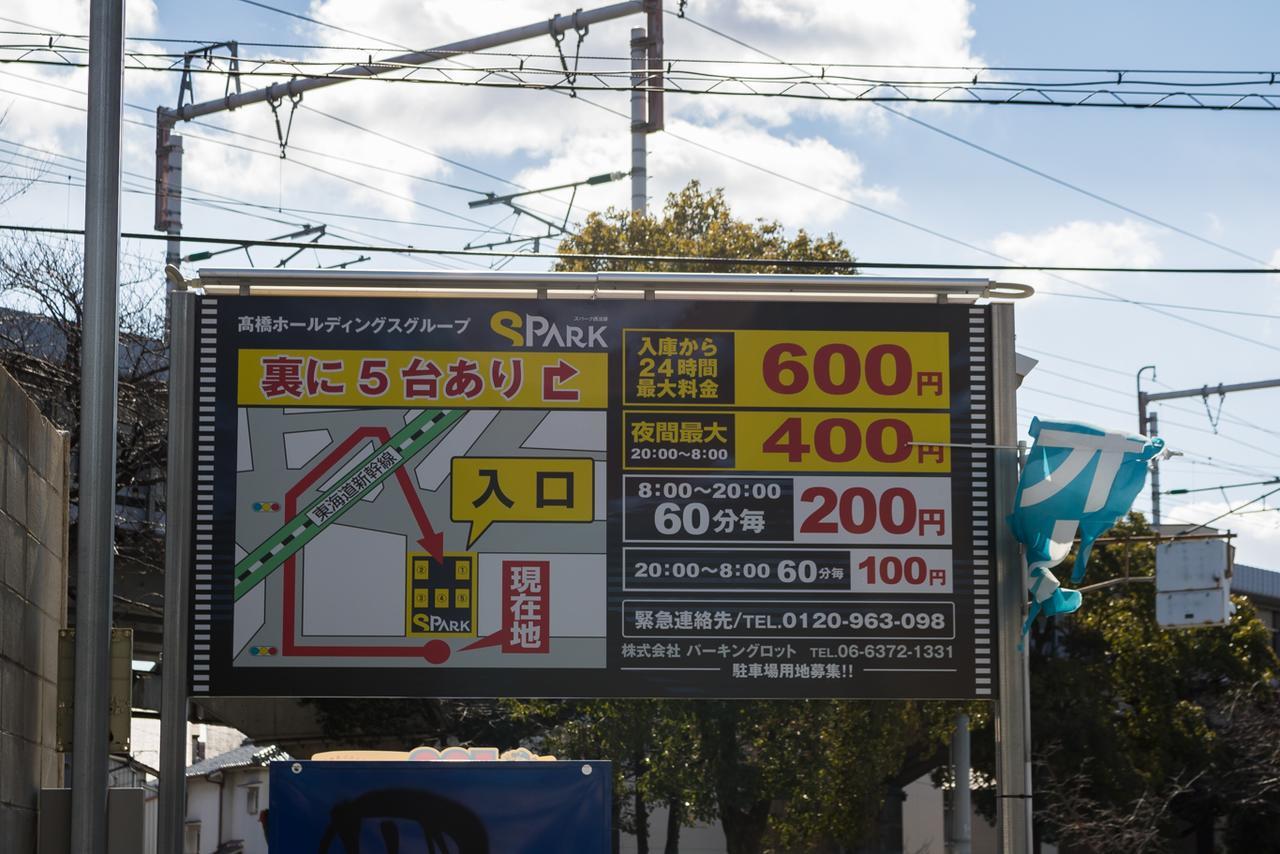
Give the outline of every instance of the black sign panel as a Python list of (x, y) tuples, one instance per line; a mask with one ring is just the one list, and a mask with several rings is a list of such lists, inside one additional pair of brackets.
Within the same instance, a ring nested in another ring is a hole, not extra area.
[(235, 296), (199, 298), (196, 385), (190, 690), (197, 695), (324, 696), (627, 696), (991, 698), (995, 695), (990, 308), (958, 305), (451, 299)]

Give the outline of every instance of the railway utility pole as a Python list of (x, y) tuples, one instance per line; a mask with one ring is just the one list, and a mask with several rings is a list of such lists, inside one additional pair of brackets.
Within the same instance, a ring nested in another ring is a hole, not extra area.
[[(630, 115), (632, 162), (632, 208), (643, 210), (646, 170), (645, 135), (663, 129), (663, 77), (662, 0), (629, 0), (597, 8), (577, 11), (530, 24), (383, 59), (375, 63), (351, 65), (329, 75), (290, 80), (255, 90), (241, 91), (237, 43), (225, 42), (189, 51), (177, 108), (158, 107), (156, 117), (156, 158), (155, 231), (167, 232), (166, 265), (178, 265), (181, 260), (181, 219), (183, 140), (175, 131), (177, 123), (264, 102), (275, 110), (287, 99), (294, 108), (308, 91), (401, 71), (407, 66), (449, 61), (463, 55), (488, 50), (548, 35), (558, 44), (571, 29), (583, 38), (590, 26), (636, 14), (645, 14), (647, 27), (631, 30), (630, 50), (633, 88)], [(187, 103), (188, 96), (194, 100), (189, 68), (193, 58), (224, 48), (232, 54), (225, 96), (197, 103)], [(283, 158), (289, 131), (279, 132), (281, 152)], [(573, 73), (565, 63), (566, 78), (571, 82)]]
[[(1196, 388), (1154, 393), (1143, 392), (1141, 385), (1142, 374), (1149, 369), (1154, 381), (1156, 368), (1153, 364), (1142, 368), (1137, 374), (1137, 394), (1139, 433), (1153, 437), (1158, 435), (1158, 418), (1156, 413), (1148, 411), (1150, 404), (1160, 401), (1187, 398), (1202, 398), (1208, 411), (1208, 400), (1211, 395), (1218, 395), (1220, 408), (1222, 399), (1229, 393), (1251, 390), (1280, 387), (1280, 378), (1233, 384), (1221, 384)], [(1159, 526), (1161, 517), (1159, 468), (1158, 459), (1152, 461), (1151, 472), (1152, 526)], [(1216, 416), (1210, 413), (1211, 423), (1216, 427)]]
[[(549, 36), (558, 44), (571, 29), (583, 38), (590, 26), (636, 14), (646, 15), (646, 29), (632, 29), (630, 44), (633, 93), (629, 118), (632, 144), (632, 205), (643, 204), (646, 171), (644, 135), (662, 129), (663, 103), (662, 0), (630, 0), (565, 15), (557, 14), (547, 20), (391, 57), (379, 62), (345, 67), (330, 75), (296, 79), (242, 92), (237, 43), (225, 42), (190, 51), (176, 108), (157, 108), (155, 230), (167, 232), (166, 265), (178, 266), (181, 260), (182, 137), (174, 131), (180, 122), (265, 102), (275, 111), (287, 98), (294, 108), (308, 91), (403, 70), (405, 66), (441, 62), (535, 38)], [(185, 745), (188, 710), (187, 679), (182, 616), (189, 565), (186, 544), (170, 540), (166, 553), (166, 606), (161, 723), (161, 763), (158, 838), (160, 851), (182, 851), (185, 813)], [(190, 71), (192, 59), (225, 49), (231, 56), (225, 96), (195, 103)], [(171, 336), (171, 359), (189, 359), (190, 319), (184, 315), (173, 320), (184, 332)], [(118, 87), (91, 104), (91, 129), (93, 103), (119, 103)], [(119, 1), (95, 0), (93, 9), (119, 7)], [(86, 736), (76, 744), (87, 754), (96, 744)], [(184, 474), (170, 467), (169, 484), (179, 483)], [(87, 537), (82, 534), (81, 568), (95, 565), (82, 554)], [(598, 183), (620, 177), (610, 174), (579, 183)], [(277, 122), (283, 158), (289, 131), (280, 132)], [(101, 172), (118, 183), (118, 169)], [(168, 276), (170, 293), (182, 277)], [(88, 702), (76, 706), (87, 710), (96, 707)], [(572, 81), (572, 73), (565, 63), (566, 80)], [(101, 814), (104, 802), (92, 805)], [(515, 193), (501, 200), (510, 205)], [(110, 500), (97, 504), (111, 508)], [(105, 73), (92, 79), (107, 80)]]

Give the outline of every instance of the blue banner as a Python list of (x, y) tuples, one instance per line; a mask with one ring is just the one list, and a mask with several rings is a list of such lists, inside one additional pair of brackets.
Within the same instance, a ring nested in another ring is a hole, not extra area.
[(593, 761), (475, 762), (288, 761), (271, 763), (268, 828), (271, 854), (530, 854), (584, 854), (610, 850), (612, 773), (609, 762)]
[(1028, 431), (1035, 441), (1023, 468), (1010, 521), (1014, 535), (1025, 547), (1032, 602), (1024, 633), (1036, 616), (1073, 612), (1080, 607), (1081, 597), (1076, 591), (1062, 589), (1056, 577), (1048, 570), (1066, 559), (1078, 531), (1080, 540), (1071, 580), (1077, 584), (1083, 579), (1093, 542), (1127, 513), (1145, 481), (1149, 461), (1164, 449), (1163, 439), (1106, 430), (1078, 422), (1043, 421), (1034, 417)]

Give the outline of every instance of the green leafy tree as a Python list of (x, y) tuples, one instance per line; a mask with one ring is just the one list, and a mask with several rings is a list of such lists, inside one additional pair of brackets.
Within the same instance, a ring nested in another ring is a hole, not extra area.
[[(747, 272), (762, 273), (853, 273), (855, 259), (843, 242), (831, 234), (817, 238), (802, 229), (789, 237), (781, 223), (762, 219), (752, 222), (735, 218), (721, 189), (705, 191), (695, 179), (679, 192), (669, 194), (661, 216), (638, 215), (630, 211), (611, 208), (602, 213), (590, 213), (579, 232), (561, 241), (557, 251), (588, 257), (560, 259), (555, 268), (561, 271)], [(827, 263), (811, 265), (780, 265), (699, 261), (694, 258), (741, 259), (774, 259), (792, 262), (815, 261)], [(664, 256), (670, 260), (639, 261), (624, 256)]]

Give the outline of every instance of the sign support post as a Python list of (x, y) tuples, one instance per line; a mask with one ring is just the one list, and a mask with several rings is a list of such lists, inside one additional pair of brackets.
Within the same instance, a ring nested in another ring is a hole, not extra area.
[(76, 679), (73, 738), (71, 845), (78, 853), (95, 854), (106, 851), (111, 627), (116, 455), (118, 358), (118, 295), (120, 226), (120, 168), (124, 33), (124, 0), (93, 0), (90, 6), (91, 47), (89, 61), (86, 161), (84, 267), (79, 504), (76, 586)]
[(186, 642), (188, 628), (189, 582), (193, 479), (192, 465), (193, 427), (191, 416), (195, 399), (193, 371), (196, 296), (183, 288), (170, 292), (170, 349), (168, 419), (168, 456), (166, 509), (165, 614), (163, 640), (160, 772), (160, 792), (157, 836), (161, 851), (182, 851), (185, 819), (185, 765), (188, 712), (188, 666)]
[(995, 734), (998, 768), (998, 817), (1002, 854), (1030, 854), (1032, 842), (1032, 820), (1028, 659), (1021, 632), (1027, 598), (1026, 578), (1020, 547), (1009, 529), (1007, 519), (1012, 512), (1019, 471), (1017, 442), (1015, 389), (1017, 384), (1015, 366), (1013, 305), (999, 304), (992, 306), (993, 397), (995, 406), (994, 455), (997, 568), (997, 622), (1000, 690), (996, 703)]

